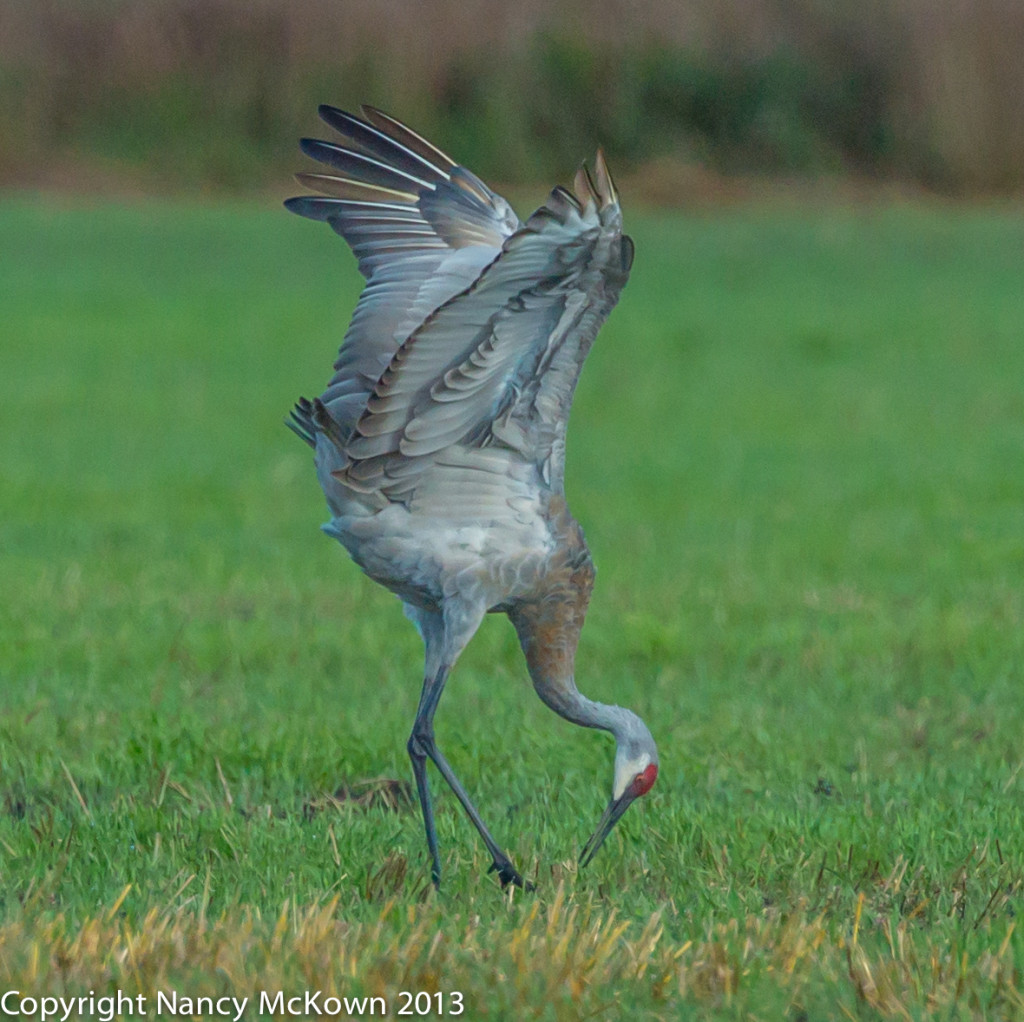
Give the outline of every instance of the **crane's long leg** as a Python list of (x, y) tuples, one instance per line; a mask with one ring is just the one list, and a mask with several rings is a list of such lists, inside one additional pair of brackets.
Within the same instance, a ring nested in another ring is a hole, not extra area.
[(426, 764), (428, 753), (422, 742), (417, 736), (417, 731), (420, 725), (420, 719), (427, 694), (429, 682), (425, 680), (423, 693), (413, 732), (409, 739), (407, 747), (411, 761), (426, 832), (426, 837), (431, 858), (431, 877), (436, 888), (440, 886), (440, 863), (438, 842), (426, 769)]
[(433, 725), (433, 718), (451, 668), (441, 657), (445, 647), (443, 626), (440, 616), (422, 612), (414, 617), (427, 647), (425, 680), (415, 722), (407, 746), (411, 761), (424, 820), (428, 846), (432, 861), (432, 878), (436, 887), (440, 885), (440, 862), (436, 830), (426, 770), (426, 759), (432, 760), (458, 799), (483, 840), (493, 860), (491, 869), (496, 870), (503, 885), (512, 883), (523, 887), (523, 879), (494, 839), (447, 760), (436, 746)]

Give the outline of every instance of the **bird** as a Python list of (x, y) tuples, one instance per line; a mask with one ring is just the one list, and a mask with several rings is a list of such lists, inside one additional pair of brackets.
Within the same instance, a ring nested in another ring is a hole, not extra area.
[(616, 746), (611, 796), (596, 828), (583, 847), (579, 865), (586, 867), (632, 802), (650, 791), (658, 774), (658, 749), (647, 725), (631, 710), (590, 700), (576, 688), (575, 656), (596, 573), (582, 529), (570, 513), (564, 492), (565, 430), (582, 362), (629, 277), (635, 246), (623, 231), (619, 199), (600, 149), (591, 170), (582, 163), (570, 189), (559, 186), (524, 223), (487, 184), (400, 121), (366, 104), (357, 115), (323, 104), (318, 114), (341, 140), (301, 139), (301, 151), (328, 169), (295, 176), (312, 194), (286, 199), (288, 211), (329, 225), (351, 248), (366, 282), (342, 341), (331, 379), (320, 398), (298, 400), (287, 423), (313, 450), (316, 470), (332, 518), (321, 528), (341, 543), (365, 574), (398, 596), (425, 644), (424, 681), (407, 747), (423, 819), (433, 885), (440, 888), (441, 860), (426, 766), (432, 761), (479, 833), (503, 888), (525, 882), (497, 842), (435, 741), (434, 717), (450, 672), (487, 613), (505, 613), (514, 626), (536, 694), (548, 707), (571, 723), (612, 733)]

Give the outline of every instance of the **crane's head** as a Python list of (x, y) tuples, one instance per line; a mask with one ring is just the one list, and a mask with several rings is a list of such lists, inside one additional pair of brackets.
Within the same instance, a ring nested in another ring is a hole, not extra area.
[(644, 722), (630, 711), (620, 710), (621, 722), (612, 730), (617, 742), (612, 797), (602, 816), (596, 829), (584, 847), (580, 862), (581, 867), (587, 866), (615, 825), (635, 799), (649, 792), (654, 785), (658, 772), (658, 754), (654, 740)]

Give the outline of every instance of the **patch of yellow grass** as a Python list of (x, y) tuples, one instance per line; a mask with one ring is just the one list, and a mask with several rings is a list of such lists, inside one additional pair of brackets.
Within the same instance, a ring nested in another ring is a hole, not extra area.
[(1015, 924), (991, 925), (986, 936), (967, 947), (933, 945), (912, 920), (867, 920), (862, 897), (845, 923), (804, 908), (787, 913), (771, 910), (704, 925), (701, 937), (675, 941), (668, 936), (662, 912), (635, 922), (560, 885), (551, 898), (529, 895), (510, 898), (486, 920), (476, 911), (454, 913), (437, 898), (413, 906), (391, 898), (372, 922), (349, 922), (339, 898), (311, 906), (285, 905), (276, 919), (264, 919), (257, 910), (239, 909), (210, 921), (200, 909), (152, 910), (138, 925), (117, 916), (128, 888), (107, 911), (75, 926), (62, 915), (11, 922), (0, 929), (0, 988), (35, 997), (119, 992), (155, 1005), (157, 991), (191, 997), (248, 997), (255, 1006), (262, 991), (293, 996), (320, 990), (321, 997), (372, 996), (383, 998), (394, 1015), (400, 991), (461, 994), (469, 1017), (515, 1011), (517, 1017), (618, 1015), (629, 1005), (639, 1017), (668, 1018), (683, 1003), (706, 1008), (761, 1008), (772, 1016), (828, 1003), (839, 1018), (865, 1006), (883, 1018), (905, 1018), (962, 1007), (1013, 1014), (1024, 1010), (1024, 992), (1014, 960)]

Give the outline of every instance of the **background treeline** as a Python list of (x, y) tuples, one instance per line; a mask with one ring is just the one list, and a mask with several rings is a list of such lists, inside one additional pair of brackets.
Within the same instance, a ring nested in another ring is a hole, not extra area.
[(315, 104), (373, 102), (437, 137), (458, 158), (499, 182), (563, 176), (600, 140), (621, 171), (660, 158), (702, 163), (715, 171), (796, 175), (839, 173), (910, 181), (956, 194), (1018, 192), (1024, 185), (1024, 4), (1019, 0), (631, 0), (434, 0), (33, 0), (5, 0), (0, 9), (0, 184), (77, 184), (99, 175), (172, 188), (207, 187), (237, 189), (264, 186), (296, 165), (295, 137), (313, 131)]

